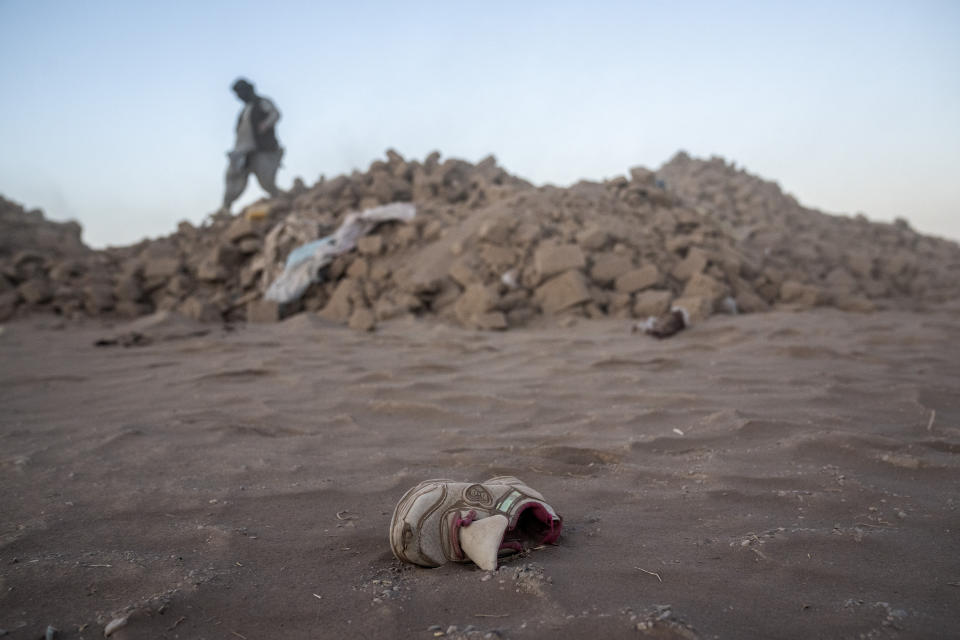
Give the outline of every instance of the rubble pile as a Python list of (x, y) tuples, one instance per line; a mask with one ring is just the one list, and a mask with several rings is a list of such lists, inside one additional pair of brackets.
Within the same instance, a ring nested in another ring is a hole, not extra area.
[[(754, 262), (761, 265), (770, 285), (779, 287), (778, 301), (827, 304), (848, 310), (869, 310), (878, 305), (910, 306), (911, 302), (956, 298), (960, 268), (957, 243), (916, 233), (903, 218), (891, 224), (871, 222), (862, 214), (852, 217), (830, 215), (804, 207), (793, 197), (783, 193), (776, 183), (763, 180), (716, 156), (707, 161), (694, 159), (684, 153), (678, 153), (657, 172), (684, 202), (709, 215), (723, 225), (724, 232), (736, 239), (738, 248)], [(763, 294), (773, 300), (772, 290)]]
[[(906, 223), (881, 224), (808, 210), (773, 184), (750, 175), (719, 159), (695, 160), (681, 152), (656, 172), (639, 167), (604, 183), (581, 182), (567, 188), (537, 187), (504, 171), (492, 157), (475, 164), (432, 154), (420, 163), (390, 151), (367, 170), (320, 181), (309, 189), (299, 181), (282, 197), (255, 203), (236, 216), (212, 216), (200, 228), (184, 221), (171, 236), (94, 252), (81, 245), (79, 225), (52, 223), (5, 200), (0, 200), (0, 321), (40, 309), (66, 316), (134, 317), (158, 311), (178, 311), (201, 322), (273, 321), (301, 311), (314, 314), (365, 331), (386, 320), (407, 315), (427, 316), (477, 329), (500, 329), (581, 317), (649, 317), (680, 305), (697, 322), (714, 313), (759, 312), (774, 307), (800, 309), (826, 304), (857, 312), (886, 307), (911, 307), (955, 297), (960, 287), (960, 247), (955, 243), (915, 233)], [(414, 202), (418, 213), (410, 223), (387, 222), (360, 238), (355, 251), (336, 257), (298, 301), (282, 305), (262, 297), (293, 248), (332, 233), (348, 213), (393, 202)]]
[(49, 306), (57, 295), (63, 298), (77, 296), (74, 286), (61, 287), (64, 283), (71, 282), (87, 261), (96, 262), (93, 252), (81, 242), (81, 225), (74, 222), (59, 223), (46, 220), (40, 210), (26, 210), (21, 206), (0, 196), (0, 320), (11, 317), (19, 306), (27, 310)]

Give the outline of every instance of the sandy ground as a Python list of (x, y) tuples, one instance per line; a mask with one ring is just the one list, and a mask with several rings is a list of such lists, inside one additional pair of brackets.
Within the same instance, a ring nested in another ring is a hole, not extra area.
[[(6, 325), (0, 341), (0, 623), (10, 639), (39, 639), (51, 624), (62, 638), (102, 638), (105, 623), (130, 613), (129, 622), (111, 638), (595, 638), (923, 638), (960, 636), (960, 322), (957, 308), (922, 313), (846, 314), (829, 310), (719, 318), (663, 342), (630, 333), (626, 322), (586, 322), (570, 328), (484, 333), (402, 321), (365, 336), (301, 315), (278, 325), (248, 326), (171, 339), (171, 327), (162, 327), (144, 347), (94, 347), (92, 342), (114, 330), (98, 325), (64, 327), (48, 317)], [(391, 509), (405, 490), (425, 478), (479, 479), (513, 473), (543, 493), (566, 519), (560, 544), (505, 561), (495, 574), (465, 564), (425, 570), (394, 561), (386, 537)]]

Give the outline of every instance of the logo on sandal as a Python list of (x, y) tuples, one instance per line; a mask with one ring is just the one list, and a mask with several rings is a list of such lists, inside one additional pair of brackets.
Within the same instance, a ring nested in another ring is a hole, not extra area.
[(469, 503), (487, 507), (492, 506), (493, 502), (492, 495), (484, 487), (479, 484), (475, 484), (466, 488), (464, 492), (464, 499)]

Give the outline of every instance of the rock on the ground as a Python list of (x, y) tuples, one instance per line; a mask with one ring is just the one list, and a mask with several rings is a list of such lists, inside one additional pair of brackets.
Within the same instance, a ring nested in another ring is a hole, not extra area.
[(659, 316), (669, 310), (673, 295), (670, 291), (660, 290), (648, 290), (640, 292), (636, 295), (632, 309), (634, 316), (644, 318), (654, 316)]
[(538, 247), (534, 256), (534, 266), (541, 279), (541, 281), (559, 273), (573, 269), (579, 269), (585, 267), (585, 257), (579, 246), (572, 244), (545, 244)]
[(615, 288), (618, 292), (625, 293), (632, 293), (653, 287), (660, 282), (661, 276), (658, 268), (652, 264), (647, 264), (640, 268), (627, 271), (616, 278), (615, 284)]
[(591, 296), (585, 278), (579, 270), (571, 269), (549, 280), (536, 289), (534, 298), (537, 303), (546, 313), (553, 314), (590, 300)]

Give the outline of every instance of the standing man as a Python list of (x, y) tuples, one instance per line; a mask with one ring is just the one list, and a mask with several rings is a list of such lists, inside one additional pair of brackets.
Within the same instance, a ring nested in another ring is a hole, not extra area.
[(233, 91), (245, 105), (239, 116), (236, 127), (236, 139), (235, 148), (228, 153), (229, 163), (226, 174), (226, 183), (222, 211), (229, 213), (231, 205), (244, 192), (250, 172), (254, 173), (261, 187), (274, 198), (281, 193), (274, 183), (283, 153), (275, 133), (275, 126), (281, 115), (272, 101), (255, 93), (253, 84), (240, 77), (232, 86)]

